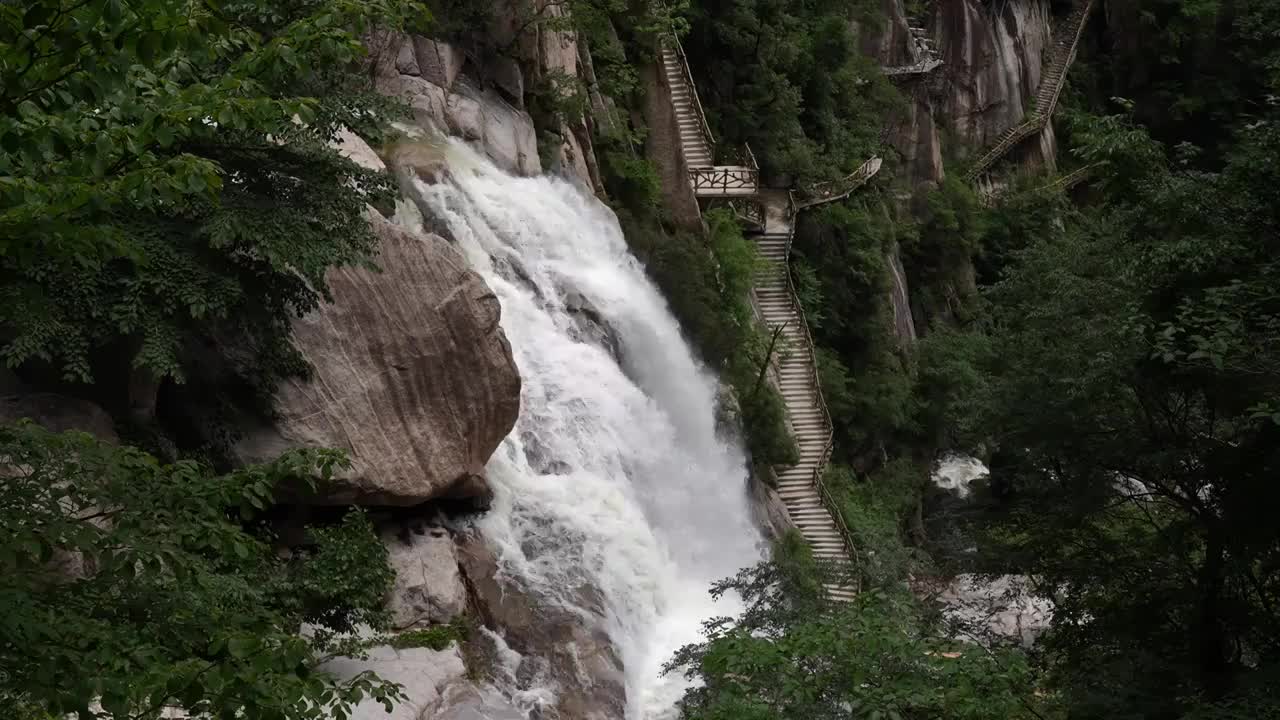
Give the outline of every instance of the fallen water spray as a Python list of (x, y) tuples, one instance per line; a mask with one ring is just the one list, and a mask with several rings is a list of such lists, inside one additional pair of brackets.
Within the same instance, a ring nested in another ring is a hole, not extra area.
[(480, 523), (482, 534), (498, 553), (501, 576), (533, 592), (539, 601), (593, 618), (583, 595), (599, 597), (609, 634), (625, 665), (628, 720), (668, 718), (685, 685), (678, 673), (663, 677), (659, 671), (677, 647), (699, 640), (702, 620), (738, 610), (734, 598), (712, 603), (709, 584), (761, 559), (761, 538), (753, 523), (746, 491), (747, 463), (740, 444), (716, 431), (717, 382), (692, 355), (667, 305), (628, 249), (616, 218), (603, 204), (566, 181), (549, 177), (516, 178), (502, 172), (461, 143), (447, 144), (448, 179), (434, 185), (415, 183), (415, 193), (437, 223), (441, 221), (501, 300), (502, 321), (523, 380), (521, 411), (516, 427), (486, 468), (496, 496), (493, 508)]

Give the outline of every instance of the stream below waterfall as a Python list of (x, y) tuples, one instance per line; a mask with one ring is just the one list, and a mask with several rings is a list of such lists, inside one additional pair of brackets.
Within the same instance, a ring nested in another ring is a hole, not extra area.
[[(628, 249), (614, 214), (598, 200), (564, 180), (551, 177), (520, 178), (506, 174), (460, 141), (446, 142), (448, 171), (437, 185), (413, 181), (416, 205), (402, 203), (396, 221), (418, 229), (424, 224), (418, 206), (449, 233), (502, 302), (501, 322), (524, 382), (517, 426), (488, 463), (487, 474), (495, 493), (493, 507), (476, 525), (498, 560), (499, 580), (549, 607), (569, 612), (607, 632), (623, 664), (627, 720), (658, 720), (671, 717), (687, 682), (677, 672), (663, 677), (661, 667), (681, 645), (700, 640), (703, 620), (739, 610), (734, 597), (712, 602), (708, 585), (762, 559), (763, 541), (753, 521), (747, 493), (747, 461), (740, 443), (716, 430), (717, 381), (695, 357), (661, 295)], [(554, 687), (505, 689), (512, 696), (543, 697), (575, 692), (573, 687)]]

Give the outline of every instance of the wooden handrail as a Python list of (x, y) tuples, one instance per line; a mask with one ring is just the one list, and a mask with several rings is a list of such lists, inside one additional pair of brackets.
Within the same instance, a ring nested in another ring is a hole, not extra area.
[(872, 156), (854, 171), (844, 178), (817, 184), (811, 187), (806, 194), (812, 197), (797, 206), (797, 211), (821, 204), (838, 200), (850, 195), (876, 174), (882, 165), (882, 159), (878, 156)]

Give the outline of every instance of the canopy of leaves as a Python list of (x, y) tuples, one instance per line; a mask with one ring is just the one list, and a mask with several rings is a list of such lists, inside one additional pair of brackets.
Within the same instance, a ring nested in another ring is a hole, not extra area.
[(105, 348), (157, 378), (184, 376), (182, 350), (192, 338), (218, 329), (248, 332), (250, 347), (287, 344), (289, 316), (311, 310), (326, 296), (325, 271), (337, 265), (369, 262), (375, 243), (361, 215), (367, 204), (387, 199), (390, 182), (342, 158), (328, 145), (343, 126), (376, 138), (390, 108), (365, 90), (358, 33), (372, 22), (397, 27), (414, 8), (407, 0), (345, 0), (196, 2), (185, 0), (39, 0), (0, 4), (0, 349), (9, 367), (36, 364), (52, 376), (80, 382), (103, 379), (94, 352)]
[(714, 594), (738, 593), (748, 606), (739, 618), (723, 618), (707, 623), (707, 642), (681, 649), (667, 671), (681, 670), (702, 683), (687, 692), (681, 704), (682, 717), (692, 720), (919, 720), (938, 718), (1007, 720), (1038, 717), (1029, 668), (1020, 654), (960, 645), (919, 620), (910, 595), (877, 587), (861, 593), (853, 603), (831, 604), (824, 600), (821, 584), (833, 578), (813, 561), (799, 535), (791, 535), (776, 546), (773, 561), (750, 568), (715, 586)]
[(685, 43), (702, 101), (709, 114), (721, 151), (730, 151), (749, 142), (767, 175), (784, 175), (802, 183), (839, 178), (854, 170), (878, 149), (881, 130), (889, 111), (897, 107), (898, 96), (873, 61), (860, 52), (852, 21), (879, 22), (878, 6), (858, 0), (829, 0), (799, 3), (782, 0), (709, 0), (692, 5), (690, 33)]
[(1274, 480), (1280, 470), (1280, 218), (1280, 128), (1273, 119), (1238, 133), (1219, 173), (1196, 170), (1193, 164), (1127, 163), (1124, 158), (1165, 156), (1143, 133), (1110, 119), (1091, 128), (1092, 137), (1111, 142), (1112, 174), (1100, 179), (1108, 201), (1087, 213), (1066, 214), (1057, 229), (1029, 245), (989, 293), (993, 312), (983, 366), (989, 380), (975, 401), (981, 430), (1000, 447), (993, 466), (999, 520), (983, 543), (998, 564), (1034, 574), (1057, 603), (1053, 629), (1044, 642), (1053, 659), (1051, 670), (1082, 717), (1160, 718), (1276, 715), (1280, 706), (1271, 689), (1280, 663), (1280, 529), (1269, 512), (1280, 500)]
[(278, 483), (328, 477), (346, 461), (334, 451), (294, 451), (269, 464), (217, 477), (193, 462), (164, 465), (138, 450), (105, 444), (77, 432), (55, 435), (29, 424), (0, 427), (0, 453), (4, 466), (0, 487), (0, 658), (0, 708), (23, 707), (53, 716), (156, 718), (164, 708), (180, 708), (195, 716), (296, 720), (329, 717), (367, 696), (391, 703), (399, 690), (368, 675), (337, 683), (316, 668), (330, 654), (356, 652), (355, 626), (382, 627), (381, 601), (392, 579), (385, 551), (362, 512), (350, 511), (340, 524), (312, 530), (310, 545), (281, 560), (261, 519)]

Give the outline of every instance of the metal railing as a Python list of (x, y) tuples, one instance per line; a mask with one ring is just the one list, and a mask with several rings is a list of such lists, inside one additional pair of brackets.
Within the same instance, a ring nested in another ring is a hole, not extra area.
[(711, 198), (708, 203), (708, 209), (725, 207), (730, 210), (738, 221), (744, 225), (749, 232), (762, 232), (765, 226), (766, 218), (766, 211), (762, 201), (752, 197), (722, 197), (720, 198)]
[(1028, 115), (1024, 122), (1005, 131), (994, 145), (980, 157), (965, 175), (967, 181), (974, 182), (982, 175), (1011, 148), (1022, 140), (1044, 128), (1056, 107), (1069, 67), (1075, 55), (1094, 0), (1084, 0), (1084, 4), (1073, 10), (1063, 25), (1063, 29), (1072, 33), (1070, 42), (1059, 46), (1045, 73), (1048, 85), (1039, 89), (1036, 98), (1036, 106)]
[[(1102, 162), (1094, 162), (1060, 176), (1052, 181), (1023, 192), (1039, 192), (1055, 190), (1068, 190), (1086, 179), (1092, 172), (1103, 164)], [(982, 203), (988, 207), (994, 206), (1007, 195), (1006, 189), (993, 189), (982, 193), (981, 198)]]

